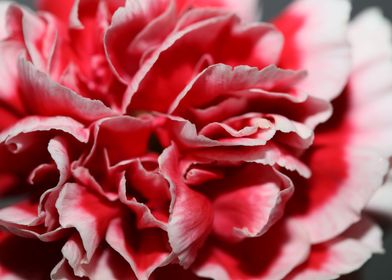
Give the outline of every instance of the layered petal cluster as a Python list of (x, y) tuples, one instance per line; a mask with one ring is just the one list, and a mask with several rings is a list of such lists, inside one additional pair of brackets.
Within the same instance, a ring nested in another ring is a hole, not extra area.
[[(391, 25), (378, 10), (366, 11), (350, 23), (350, 3), (345, 0), (296, 0), (271, 23), (255, 21), (259, 13), (256, 0), (176, 0), (39, 0), (37, 13), (8, 1), (0, 3), (0, 169), (0, 278), (9, 279), (278, 279), (334, 279), (357, 269), (375, 253), (382, 253), (382, 231), (363, 211), (388, 172), (392, 148), (390, 143), (392, 119), (388, 109), (392, 101), (392, 84), (388, 76), (392, 67)], [(377, 193), (369, 207), (383, 206), (378, 199), (382, 194)]]

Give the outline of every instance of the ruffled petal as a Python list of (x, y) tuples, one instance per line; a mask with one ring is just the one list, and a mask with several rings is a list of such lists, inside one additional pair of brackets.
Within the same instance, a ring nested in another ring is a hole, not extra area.
[(85, 263), (89, 263), (102, 240), (104, 240), (107, 227), (111, 219), (117, 215), (118, 215), (118, 209), (112, 203), (97, 195), (91, 192), (84, 187), (73, 183), (67, 183), (63, 188), (56, 203), (56, 207), (58, 211), (61, 226), (65, 228), (75, 228), (80, 235), (86, 253), (83, 259)]
[(212, 206), (208, 199), (201, 194), (193, 190), (186, 186), (179, 172), (180, 168), (179, 163), (179, 156), (175, 146), (171, 146), (165, 150), (159, 159), (159, 164), (163, 174), (169, 183), (172, 195), (171, 214), (168, 225), (168, 231), (169, 241), (174, 253), (178, 256), (180, 263), (184, 268), (188, 268), (193, 262), (197, 255), (198, 250), (203, 244), (211, 229), (213, 220)]
[[(221, 190), (222, 193), (217, 194), (212, 203), (214, 212), (213, 233), (225, 240), (232, 241), (238, 241), (246, 238), (262, 236), (281, 218), (284, 212), (284, 208), (287, 201), (291, 196), (294, 190), (291, 180), (268, 166), (264, 166), (260, 164), (244, 164), (241, 168), (237, 167), (238, 170), (232, 170), (221, 179), (213, 181), (208, 184), (208, 188), (212, 190)], [(190, 169), (187, 174), (194, 170)]]
[(165, 0), (153, 1), (149, 0), (147, 1), (126, 1), (125, 7), (119, 8), (114, 15), (111, 24), (105, 33), (105, 46), (106, 54), (113, 70), (119, 78), (125, 82), (129, 82), (147, 58), (164, 40), (174, 27), (176, 17), (174, 7), (169, 1)]
[[(312, 127), (328, 119), (331, 114), (331, 109), (328, 103), (313, 97), (307, 96), (298, 89), (298, 84), (305, 79), (305, 72), (283, 70), (273, 66), (269, 66), (261, 70), (247, 66), (241, 66), (233, 67), (222, 64), (217, 64), (209, 67), (196, 76), (178, 96), (171, 106), (169, 112), (175, 115), (179, 115), (194, 121), (196, 124), (201, 125), (215, 121), (220, 121), (226, 118), (247, 112), (276, 113), (304, 123)], [(234, 98), (235, 100), (229, 109), (226, 104), (220, 104), (220, 99)], [(207, 112), (207, 108), (213, 108), (223, 106), (228, 111), (220, 111), (215, 113), (214, 111)]]
[(106, 240), (111, 247), (115, 250), (128, 262), (136, 276), (140, 280), (147, 280), (154, 271), (157, 268), (170, 262), (173, 257), (170, 256), (169, 246), (166, 232), (165, 232), (158, 228), (153, 228), (141, 230), (138, 231), (135, 227), (130, 224), (130, 219), (115, 219), (110, 224), (106, 236)]
[(64, 279), (62, 275), (70, 273), (78, 278), (79, 277), (87, 277), (90, 279), (126, 279), (135, 280), (137, 279), (126, 261), (114, 250), (105, 244), (102, 244), (93, 254), (90, 261), (86, 262), (83, 258), (85, 251), (84, 251), (82, 242), (78, 236), (73, 235), (66, 242), (61, 251), (63, 253), (64, 259), (52, 270), (52, 277), (55, 279)]
[[(275, 48), (271, 49), (270, 45), (279, 46), (282, 40), (280, 33), (276, 31), (272, 25), (262, 23), (249, 27), (241, 25), (236, 17), (219, 10), (196, 10), (188, 11), (178, 22), (174, 31), (153, 54), (137, 74), (129, 87), (124, 100), (124, 106), (130, 106), (128, 110), (145, 109), (167, 112), (172, 103), (186, 86), (202, 69), (211, 64), (224, 63), (234, 66), (246, 64), (260, 68), (275, 63), (279, 55)], [(154, 96), (149, 97), (153, 92)], [(265, 50), (260, 53), (260, 49)], [(146, 103), (147, 98), (150, 102)]]
[(84, 122), (91, 122), (105, 117), (114, 116), (116, 113), (104, 105), (101, 101), (88, 99), (80, 96), (76, 93), (67, 88), (60, 85), (50, 79), (48, 75), (37, 70), (31, 63), (24, 60), (19, 60), (19, 69), (21, 77), (22, 94), (25, 105), (31, 113), (47, 116), (56, 116), (60, 115), (73, 117), (75, 119)]

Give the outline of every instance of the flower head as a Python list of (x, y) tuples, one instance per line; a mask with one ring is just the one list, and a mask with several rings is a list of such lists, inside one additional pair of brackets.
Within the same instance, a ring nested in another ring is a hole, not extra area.
[[(350, 3), (344, 0), (296, 0), (271, 23), (257, 22), (257, 0), (239, 1), (109, 0), (50, 1), (40, 0), (37, 13), (8, 2), (0, 4), (0, 75), (3, 81), (0, 87), (0, 195), (3, 202), (0, 213), (0, 275), (4, 277), (70, 279), (81, 277), (92, 279), (171, 279), (175, 277), (227, 279), (332, 279), (357, 269), (374, 253), (382, 252), (380, 228), (362, 212), (388, 171), (391, 153), (388, 106), (392, 98), (387, 71), (391, 66), (390, 24), (375, 10), (366, 11), (349, 24)], [(10, 252), (21, 247), (41, 257), (33, 260)]]

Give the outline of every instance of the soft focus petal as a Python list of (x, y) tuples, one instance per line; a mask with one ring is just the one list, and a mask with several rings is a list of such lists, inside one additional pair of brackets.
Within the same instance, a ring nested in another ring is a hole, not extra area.
[(369, 213), (374, 214), (375, 214), (392, 220), (392, 202), (391, 204), (392, 196), (392, 172), (390, 171), (385, 184), (379, 189), (378, 189), (376, 193), (372, 198), (367, 206), (366, 210), (371, 212)]
[[(376, 151), (381, 155), (387, 157), (392, 157), (392, 146), (389, 140), (392, 136), (392, 116), (390, 113), (389, 106), (392, 102), (392, 82), (389, 74), (392, 69), (392, 26), (390, 21), (385, 18), (379, 10), (375, 9), (369, 9), (356, 17), (350, 26), (349, 33), (349, 38), (353, 48), (353, 58), (354, 68), (348, 85), (350, 109), (348, 117), (353, 128), (352, 137), (352, 145), (356, 145), (363, 148), (370, 148)], [(362, 116), (371, 116), (371, 118), (365, 118)]]
[(255, 0), (247, 0), (241, 1), (241, 3), (236, 0), (176, 0), (179, 9), (185, 9), (191, 7), (221, 7), (235, 13), (242, 18), (247, 21), (257, 20), (259, 16), (259, 11), (258, 7), (259, 1)]
[[(346, 89), (333, 103), (334, 109), (334, 114), (331, 120), (317, 130), (314, 149), (308, 156), (309, 164), (313, 172), (313, 176), (308, 183), (310, 192), (306, 194), (308, 201), (308, 210), (296, 203), (296, 213), (303, 211), (300, 219), (304, 221), (311, 233), (312, 241), (317, 243), (334, 237), (345, 230), (351, 225), (360, 219), (361, 213), (376, 190), (381, 186), (389, 165), (388, 160), (391, 155), (390, 136), (390, 128), (392, 121), (388, 107), (392, 94), (389, 94), (392, 88), (389, 77), (380, 73), (387, 73), (391, 68), (392, 48), (390, 40), (391, 25), (375, 10), (369, 10), (358, 17), (350, 28), (350, 41), (353, 47), (353, 71)], [(368, 118), (363, 116), (373, 116)]]
[(370, 220), (364, 218), (360, 222), (351, 227), (347, 232), (335, 239), (313, 246), (308, 260), (294, 271), (287, 279), (309, 280), (318, 279), (322, 280), (336, 279), (343, 274), (349, 273), (358, 269), (375, 253), (379, 253), (383, 252), (382, 247), (382, 230)]
[(306, 70), (308, 73), (308, 78), (303, 81), (300, 88), (305, 92), (314, 96), (325, 99), (330, 100), (338, 96), (346, 84), (350, 69), (350, 52), (349, 45), (347, 41), (347, 27), (350, 14), (350, 5), (349, 1), (343, 0), (326, 0), (321, 2), (317, 0), (297, 0), (286, 9), (274, 22), (284, 35), (285, 43), (279, 66), (290, 69), (301, 70)]
[(7, 17), (7, 11), (11, 3), (10, 1), (4, 1), (0, 2), (0, 40), (2, 40), (6, 38), (9, 34), (8, 35), (7, 24), (7, 20), (6, 15)]
[(374, 193), (382, 183), (383, 176), (387, 170), (388, 162), (371, 152), (355, 149), (345, 150), (339, 147), (323, 147), (315, 148), (313, 152), (309, 155), (309, 163), (312, 168), (312, 176), (307, 183), (301, 180), (296, 183), (298, 187), (292, 201), (291, 208), (300, 223), (308, 230), (313, 244), (331, 239), (344, 231), (351, 225), (360, 219), (361, 213)]

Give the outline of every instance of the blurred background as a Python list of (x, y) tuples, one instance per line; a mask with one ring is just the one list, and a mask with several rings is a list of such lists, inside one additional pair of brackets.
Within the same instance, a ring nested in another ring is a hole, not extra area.
[[(353, 274), (341, 278), (341, 280), (392, 280), (392, 228), (385, 227), (385, 233), (384, 238), (386, 251), (385, 255), (375, 256), (359, 271)], [(390, 19), (392, 19), (392, 0), (352, 0), (353, 6), (353, 16), (367, 7), (377, 7), (381, 8), (386, 16)], [(263, 19), (267, 20), (272, 18), (278, 14), (291, 0), (262, 0)], [(34, 7), (34, 0), (16, 0), (16, 2), (22, 3), (31, 7)], [(386, 224), (381, 221), (380, 221), (381, 224)], [(56, 1), (60, 2), (60, 0), (52, 0)], [(391, 74), (391, 80), (392, 78), (392, 72)]]

